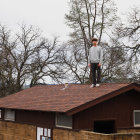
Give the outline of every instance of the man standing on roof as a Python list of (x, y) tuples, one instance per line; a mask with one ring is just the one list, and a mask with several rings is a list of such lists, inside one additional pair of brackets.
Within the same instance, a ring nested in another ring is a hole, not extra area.
[[(92, 72), (92, 80), (93, 78), (92, 85), (89, 87), (91, 88), (100, 86), (101, 68), (101, 67), (103, 59), (103, 52), (102, 47), (98, 45), (98, 39), (96, 38), (92, 38), (92, 46), (89, 50), (88, 66), (89, 66)], [(96, 77), (96, 72), (97, 74), (97, 80)]]

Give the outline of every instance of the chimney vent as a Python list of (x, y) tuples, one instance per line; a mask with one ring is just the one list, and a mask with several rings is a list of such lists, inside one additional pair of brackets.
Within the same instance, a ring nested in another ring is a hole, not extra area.
[(64, 90), (69, 87), (67, 86), (70, 84), (66, 83), (65, 82), (64, 86), (65, 87), (60, 90)]

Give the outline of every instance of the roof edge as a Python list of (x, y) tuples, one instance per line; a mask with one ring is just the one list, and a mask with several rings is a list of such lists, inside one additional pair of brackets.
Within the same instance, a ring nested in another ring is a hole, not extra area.
[(34, 111), (41, 112), (45, 112), (58, 113), (65, 113), (67, 112), (58, 111), (44, 110), (28, 109), (18, 108), (16, 108), (4, 107), (0, 107), (0, 109), (8, 109), (13, 110), (26, 111)]

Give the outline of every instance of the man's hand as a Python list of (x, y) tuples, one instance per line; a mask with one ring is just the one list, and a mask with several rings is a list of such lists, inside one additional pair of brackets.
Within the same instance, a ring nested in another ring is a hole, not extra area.
[(98, 64), (99, 68), (101, 65), (102, 64)]
[(89, 69), (91, 66), (91, 64), (88, 64)]

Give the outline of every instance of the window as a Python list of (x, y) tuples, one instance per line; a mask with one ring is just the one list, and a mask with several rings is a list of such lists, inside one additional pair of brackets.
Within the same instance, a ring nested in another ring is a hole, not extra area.
[(64, 114), (56, 114), (56, 126), (58, 127), (71, 128), (72, 128), (72, 117), (70, 116), (68, 116)]
[(2, 117), (2, 110), (0, 108), (0, 120)]
[(140, 110), (134, 110), (134, 126), (137, 127), (137, 126), (140, 127)]
[(10, 109), (6, 109), (5, 112), (4, 119), (7, 120), (11, 121), (15, 121), (15, 111), (14, 111)]

